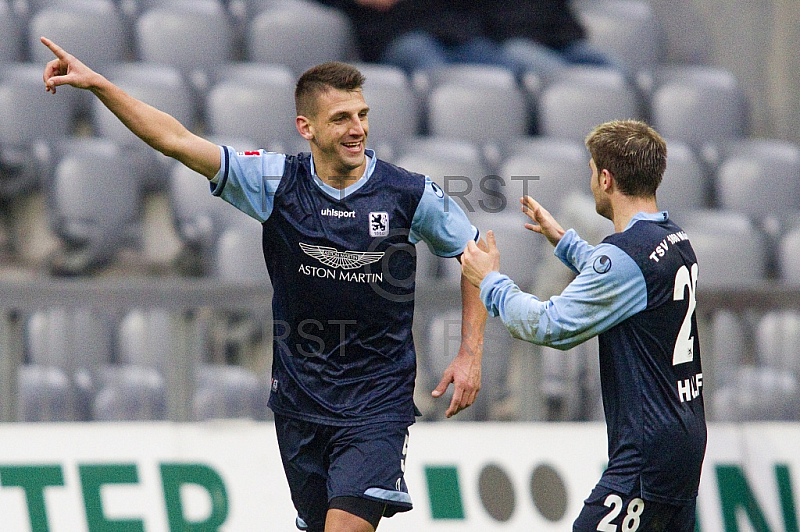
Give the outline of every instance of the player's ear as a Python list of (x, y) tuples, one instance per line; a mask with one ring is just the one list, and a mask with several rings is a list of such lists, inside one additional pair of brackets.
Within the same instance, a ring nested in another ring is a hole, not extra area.
[(296, 117), (296, 128), (299, 133), (304, 139), (308, 140), (312, 140), (314, 136), (313, 131), (313, 127), (309, 119), (301, 114)]

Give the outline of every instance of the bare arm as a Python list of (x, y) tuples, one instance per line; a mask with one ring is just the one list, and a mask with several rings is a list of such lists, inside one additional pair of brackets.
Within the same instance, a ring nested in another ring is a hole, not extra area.
[[(449, 406), (445, 414), (448, 418), (473, 404), (476, 399), (481, 386), (481, 370), (485, 324), (487, 317), (487, 312), (480, 298), (479, 290), (470, 284), (462, 274), (461, 282), (462, 304), (462, 315), (461, 344), (458, 353), (446, 370), (439, 384), (431, 394), (437, 398), (443, 395), (450, 383), (454, 383), (454, 392)], [(475, 246), (473, 242), (469, 244)]]
[(192, 133), (172, 116), (134, 98), (99, 74), (95, 72), (46, 37), (42, 37), (41, 42), (51, 50), (56, 57), (46, 65), (43, 76), (44, 83), (47, 91), (55, 94), (58, 86), (67, 85), (91, 91), (129, 129), (150, 146), (162, 153), (179, 161), (195, 171), (210, 179), (216, 175), (221, 165), (219, 147), (207, 140)]

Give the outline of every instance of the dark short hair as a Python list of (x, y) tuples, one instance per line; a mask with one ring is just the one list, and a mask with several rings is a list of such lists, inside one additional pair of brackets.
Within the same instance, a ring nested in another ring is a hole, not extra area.
[(296, 111), (298, 115), (311, 116), (317, 112), (317, 99), (320, 94), (332, 89), (348, 91), (358, 90), (363, 86), (365, 78), (359, 70), (350, 64), (339, 62), (327, 62), (314, 66), (303, 73), (296, 84), (295, 97)]
[(617, 120), (604, 123), (596, 127), (586, 138), (585, 143), (598, 170), (607, 169), (613, 176), (622, 193), (630, 196), (649, 197), (654, 196), (666, 169), (667, 149), (664, 139), (651, 127), (643, 122), (635, 120)]

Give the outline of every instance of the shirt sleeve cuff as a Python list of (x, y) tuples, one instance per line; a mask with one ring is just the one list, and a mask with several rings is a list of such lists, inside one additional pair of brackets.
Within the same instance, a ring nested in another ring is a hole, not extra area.
[(496, 271), (492, 271), (482, 280), (480, 287), (480, 297), (490, 316), (495, 317), (499, 315), (499, 310), (493, 301), (494, 291), (496, 288), (505, 282), (510, 282), (510, 278), (507, 276)]

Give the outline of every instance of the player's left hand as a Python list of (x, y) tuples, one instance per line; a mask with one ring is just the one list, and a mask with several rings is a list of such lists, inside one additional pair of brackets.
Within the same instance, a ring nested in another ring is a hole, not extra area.
[[(475, 401), (481, 386), (481, 372), (482, 345), (475, 347), (469, 347), (463, 343), (457, 355), (446, 369), (438, 385), (431, 393), (434, 398), (441, 397), (452, 382), (454, 390), (449, 406), (444, 415), (449, 418), (472, 405)], [(475, 352), (477, 348), (480, 352)]]

